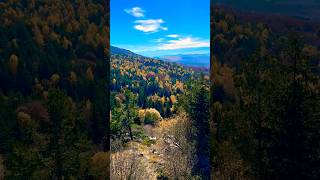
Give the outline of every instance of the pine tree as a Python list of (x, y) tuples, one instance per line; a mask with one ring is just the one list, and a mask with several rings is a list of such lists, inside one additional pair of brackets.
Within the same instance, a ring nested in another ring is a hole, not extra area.
[(144, 88), (140, 88), (139, 90), (138, 99), (138, 106), (144, 108), (146, 107), (146, 103), (147, 99), (146, 101), (146, 96)]
[(197, 159), (193, 168), (193, 174), (200, 176), (204, 179), (209, 179), (211, 170), (210, 166), (209, 141), (209, 131), (210, 133), (209, 124), (209, 94), (208, 87), (205, 86), (203, 80), (199, 83), (196, 83), (193, 90), (192, 95), (192, 99), (189, 106), (189, 112), (193, 127), (195, 131), (193, 139), (195, 143), (196, 149), (196, 153)]
[(125, 96), (125, 100), (124, 105), (125, 103), (125, 108), (126, 118), (124, 122), (123, 122), (125, 127), (127, 128), (129, 135), (131, 140), (133, 140), (132, 127), (133, 122), (134, 124), (134, 120), (138, 115), (138, 111), (136, 103), (136, 98), (134, 94), (131, 91), (127, 90), (126, 90), (124, 94)]

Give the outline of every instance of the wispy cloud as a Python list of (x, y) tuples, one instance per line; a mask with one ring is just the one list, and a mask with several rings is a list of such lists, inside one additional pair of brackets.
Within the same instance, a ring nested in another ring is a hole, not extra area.
[(144, 17), (144, 12), (146, 11), (139, 7), (134, 7), (130, 9), (125, 9), (124, 11), (129, 14), (133, 16), (138, 18), (139, 17)]
[(146, 20), (136, 20), (135, 22), (136, 26), (135, 24), (134, 28), (140, 31), (142, 31), (146, 33), (151, 33), (158, 32), (160, 30), (168, 30), (168, 28), (166, 27), (164, 27), (160, 24), (162, 24), (165, 22), (161, 19), (150, 19)]
[(181, 38), (173, 40), (170, 40), (165, 43), (159, 45), (157, 49), (160, 50), (174, 50), (178, 49), (193, 48), (210, 47), (210, 43), (209, 40), (202, 40), (198, 38), (188, 37), (184, 37), (186, 38)]
[(210, 48), (210, 41), (208, 40), (197, 37), (193, 37), (192, 35), (186, 36), (182, 35), (174, 36), (178, 38), (176, 38), (172, 37), (168, 38), (168, 34), (167, 36), (150, 41), (151, 44), (147, 45), (117, 45), (120, 47), (131, 50), (134, 52), (139, 53), (144, 53), (146, 52), (156, 54), (156, 53), (163, 54), (161, 53), (165, 52), (168, 54), (177, 54), (177, 52), (182, 52), (188, 51), (189, 55), (192, 51), (194, 55), (195, 54), (201, 54), (208, 53), (208, 48)]
[(163, 42), (165, 39), (163, 38), (157, 38), (159, 39), (155, 39), (154, 42), (159, 43)]
[(177, 34), (169, 34), (171, 35), (167, 35), (167, 37), (174, 38), (178, 38), (180, 36)]

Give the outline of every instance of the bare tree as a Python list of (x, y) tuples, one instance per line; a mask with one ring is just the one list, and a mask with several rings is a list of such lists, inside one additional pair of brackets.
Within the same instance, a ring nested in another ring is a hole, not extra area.
[(143, 157), (141, 157), (132, 150), (128, 150), (126, 151), (119, 152), (111, 154), (111, 180), (136, 180), (151, 179), (150, 176), (151, 176), (147, 169), (148, 169), (146, 162), (143, 161)]
[(194, 153), (194, 145), (188, 141), (188, 135), (191, 127), (187, 117), (183, 114), (178, 116), (173, 119), (166, 122), (162, 122), (161, 132), (157, 132), (160, 136), (161, 142), (159, 142), (164, 159), (163, 170), (166, 176), (173, 179), (188, 179), (191, 175), (191, 171), (195, 160)]

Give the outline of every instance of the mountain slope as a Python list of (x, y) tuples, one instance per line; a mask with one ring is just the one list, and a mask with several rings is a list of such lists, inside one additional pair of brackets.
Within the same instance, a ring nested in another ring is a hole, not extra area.
[(0, 1), (0, 118), (0, 179), (106, 179), (109, 172), (105, 169), (96, 169), (103, 162), (107, 167), (109, 156), (106, 151), (108, 147), (108, 112), (107, 108), (109, 93), (106, 88), (108, 76), (107, 70), (109, 65), (105, 58), (109, 41), (109, 17), (107, 11), (109, 3), (105, 1), (89, 0), (85, 1), (63, 0), (49, 0), (47, 1)]
[[(167, 55), (158, 57), (154, 57), (155, 60), (162, 60), (166, 62), (173, 63), (177, 63), (181, 65), (189, 67), (202, 68), (209, 68), (210, 66), (210, 54), (179, 54), (177, 55)], [(132, 58), (140, 58), (141, 60), (148, 59), (153, 59), (135, 53), (129, 50), (113, 46), (110, 47), (112, 56), (124, 56)]]
[[(124, 179), (137, 175), (137, 179), (161, 179), (177, 177), (190, 177), (194, 159), (191, 153), (195, 151), (194, 141), (187, 138), (189, 136), (193, 136), (189, 130), (197, 128), (192, 125), (188, 107), (192, 108), (191, 101), (192, 97), (198, 97), (193, 94), (200, 85), (195, 83), (203, 81), (208, 85), (208, 78), (200, 78), (199, 73), (190, 68), (184, 66), (180, 64), (142, 56), (136, 54), (124, 49), (113, 47), (111, 58), (111, 94), (110, 98), (111, 104), (110, 139), (111, 137), (111, 157), (114, 163), (111, 164), (111, 174), (114, 179), (121, 179), (118, 172), (130, 173)], [(202, 110), (208, 108), (196, 108)], [(176, 169), (176, 163), (180, 165)], [(196, 113), (199, 114), (208, 114), (206, 113)]]
[(132, 51), (127, 50), (122, 48), (119, 48), (114, 46), (110, 46), (111, 54), (114, 55), (118, 55), (129, 56), (133, 56), (142, 57), (142, 56), (132, 52)]

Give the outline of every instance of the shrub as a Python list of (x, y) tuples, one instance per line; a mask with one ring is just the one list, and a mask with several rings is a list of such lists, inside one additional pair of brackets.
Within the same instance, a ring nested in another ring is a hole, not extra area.
[(156, 143), (156, 141), (149, 138), (150, 137), (146, 137), (144, 138), (143, 139), (142, 144), (143, 144), (147, 146), (151, 146), (151, 145)]
[(144, 122), (144, 124), (148, 124), (153, 125), (157, 124), (161, 119), (162, 121), (162, 118), (159, 112), (155, 109), (147, 109), (145, 113)]

